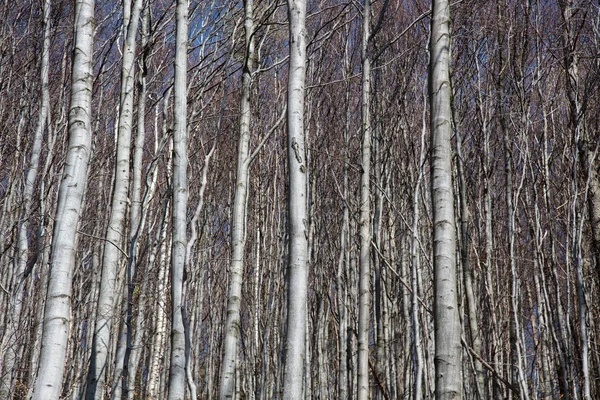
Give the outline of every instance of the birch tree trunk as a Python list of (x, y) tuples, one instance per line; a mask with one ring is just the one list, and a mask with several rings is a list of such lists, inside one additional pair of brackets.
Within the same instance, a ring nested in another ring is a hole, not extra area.
[(75, 5), (74, 49), (73, 53), (70, 106), (68, 127), (69, 137), (67, 155), (58, 196), (58, 203), (51, 247), (50, 272), (44, 315), (42, 341), (38, 374), (33, 394), (33, 400), (54, 400), (60, 397), (65, 364), (65, 360), (71, 315), (71, 287), (77, 247), (77, 229), (86, 185), (91, 146), (91, 121), (92, 65), (94, 25), (94, 0), (78, 0)]
[(450, 17), (449, 2), (445, 0), (433, 0), (432, 10), (430, 49), (429, 93), (430, 99), (431, 161), (431, 175), (433, 219), (434, 303), (435, 354), (435, 399), (462, 399), (461, 327), (458, 308), (456, 268), (456, 238), (451, 157), (451, 90), (449, 76), (450, 54)]
[(370, 106), (371, 66), (368, 51), (368, 44), (370, 32), (370, 0), (364, 0), (363, 5), (362, 58), (362, 82), (361, 101), (362, 159), (361, 164), (362, 168), (360, 198), (360, 251), (359, 262), (360, 266), (359, 285), (358, 332), (358, 400), (366, 400), (370, 398), (369, 371), (369, 338), (370, 316), (370, 259), (371, 237), (370, 178), (371, 145)]
[[(155, 292), (157, 306), (154, 321), (154, 333), (151, 339), (151, 344), (148, 371), (147, 398), (151, 400), (163, 398), (160, 388), (160, 382), (161, 364), (166, 365), (165, 352), (167, 317), (165, 312), (167, 305), (166, 286), (168, 283), (168, 277), (166, 265), (167, 253), (167, 229), (170, 205), (168, 199), (165, 202), (160, 228), (153, 243), (148, 265), (151, 267), (158, 264), (158, 280)], [(158, 255), (158, 263), (156, 261)]]
[[(141, 42), (142, 52), (138, 82), (137, 127), (137, 133), (132, 162), (132, 183), (131, 194), (128, 273), (130, 279), (133, 279), (138, 262), (138, 243), (139, 237), (144, 228), (147, 212), (147, 200), (154, 188), (149, 187), (142, 197), (142, 166), (145, 138), (145, 122), (147, 87), (146, 82), (149, 39), (150, 5), (146, 4), (143, 11), (141, 33)], [(139, 369), (138, 365), (142, 347), (141, 342), (144, 331), (142, 319), (147, 304), (143, 301), (148, 287), (148, 274), (144, 274), (142, 286), (142, 293), (138, 306), (135, 335), (128, 346), (125, 367), (127, 371), (127, 399), (133, 400), (135, 392), (130, 386), (135, 382), (136, 375)], [(127, 302), (125, 306), (127, 310), (127, 322), (128, 336), (132, 336), (133, 327), (131, 322), (133, 287), (132, 283), (127, 281)]]
[(188, 4), (188, 0), (178, 0), (176, 8), (176, 36), (174, 90), (173, 158), (172, 203), (172, 222), (173, 228), (171, 254), (171, 292), (172, 296), (171, 347), (168, 396), (168, 400), (183, 400), (185, 395), (185, 367), (186, 363), (185, 350), (185, 338), (182, 309), (183, 275), (185, 261), (187, 238), (187, 206), (188, 194), (187, 171), (188, 162), (187, 149), (187, 78)]
[(112, 324), (117, 317), (117, 302), (119, 298), (119, 268), (121, 264), (125, 217), (127, 209), (127, 204), (130, 176), (129, 168), (133, 114), (134, 76), (134, 67), (137, 27), (142, 4), (142, 0), (135, 0), (135, 5), (129, 0), (124, 2), (124, 22), (125, 40), (123, 46), (123, 56), (121, 74), (121, 86), (114, 185), (109, 223), (106, 232), (106, 240), (104, 250), (102, 266), (102, 273), (93, 341), (86, 393), (86, 400), (101, 400), (104, 392), (108, 357), (110, 349)]
[(423, 91), (423, 124), (421, 136), (420, 145), (417, 178), (414, 189), (412, 206), (413, 210), (412, 237), (410, 249), (412, 275), (411, 278), (411, 287), (412, 295), (411, 308), (413, 331), (413, 345), (415, 361), (414, 370), (414, 380), (413, 399), (418, 400), (423, 398), (423, 369), (424, 364), (421, 334), (420, 310), (419, 299), (419, 282), (421, 279), (420, 250), (418, 247), (420, 238), (419, 237), (420, 193), (423, 176), (423, 167), (426, 152), (425, 145), (427, 127), (426, 118), (426, 90), (424, 86)]
[(305, 26), (306, 0), (288, 0), (289, 40), (289, 48), (290, 54), (288, 80), (287, 116), (288, 136), (287, 144), (288, 162), (288, 212), (289, 252), (288, 267), (287, 332), (285, 344), (285, 358), (283, 392), (283, 400), (300, 399), (303, 393), (304, 363), (306, 352), (305, 335), (306, 331), (308, 263), (307, 176), (304, 124), (304, 102), (306, 63), (306, 30)]
[(250, 103), (254, 50), (254, 43), (253, 0), (244, 0), (245, 12), (245, 45), (246, 49), (242, 77), (242, 88), (240, 110), (240, 130), (238, 147), (237, 173), (234, 199), (231, 232), (232, 256), (229, 275), (229, 284), (227, 298), (227, 309), (222, 357), (219, 398), (223, 400), (233, 398), (235, 386), (235, 373), (238, 356), (238, 343), (240, 332), (240, 307), (242, 292), (242, 280), (246, 238), (247, 201), (249, 178), (249, 166), (250, 162), (249, 151), (251, 112)]

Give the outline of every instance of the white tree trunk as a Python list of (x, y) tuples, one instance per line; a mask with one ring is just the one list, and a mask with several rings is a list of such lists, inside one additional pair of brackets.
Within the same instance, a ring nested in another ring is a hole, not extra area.
[(306, 31), (305, 26), (306, 0), (288, 0), (289, 38), (290, 59), (289, 61), (287, 111), (288, 139), (287, 143), (289, 184), (288, 203), (288, 222), (289, 240), (287, 318), (287, 333), (285, 345), (285, 360), (283, 390), (284, 400), (300, 399), (303, 393), (304, 361), (306, 354), (305, 335), (306, 331), (308, 260), (307, 170), (305, 145), (304, 118), (305, 77), (306, 71)]
[[(166, 287), (168, 283), (167, 265), (167, 221), (169, 213), (169, 202), (164, 205), (164, 210), (159, 230), (154, 241), (152, 251), (149, 258), (148, 264), (151, 269), (155, 264), (158, 265), (158, 279), (155, 292), (156, 302), (156, 311), (154, 321), (154, 332), (151, 345), (147, 388), (147, 397), (152, 400), (161, 398), (160, 383), (161, 366), (166, 364), (164, 359), (166, 336), (166, 328), (167, 320), (165, 312), (167, 305)], [(156, 263), (157, 255), (158, 253), (158, 263)]]
[(245, 10), (245, 42), (246, 50), (242, 78), (242, 88), (240, 110), (240, 130), (238, 147), (237, 173), (234, 199), (231, 232), (232, 256), (229, 275), (229, 284), (227, 298), (227, 309), (222, 357), (219, 398), (222, 400), (234, 398), (235, 376), (240, 330), (240, 307), (242, 292), (242, 280), (246, 239), (247, 200), (249, 179), (249, 166), (250, 162), (249, 149), (251, 113), (250, 103), (254, 48), (253, 35), (254, 31), (253, 12), (253, 0), (244, 0)]
[[(132, 161), (132, 177), (129, 243), (128, 278), (133, 279), (138, 261), (138, 238), (144, 228), (147, 212), (147, 200), (150, 195), (151, 188), (149, 186), (142, 199), (142, 166), (145, 138), (145, 122), (147, 87), (146, 83), (147, 65), (148, 60), (146, 49), (149, 38), (150, 5), (146, 4), (143, 11), (141, 33), (141, 41), (142, 51), (140, 72), (138, 80), (137, 133)], [(128, 323), (127, 322), (128, 335), (133, 336), (132, 343), (128, 344), (126, 360), (127, 375), (127, 399), (133, 400), (135, 393), (131, 388), (135, 381), (138, 370), (138, 366), (142, 348), (141, 342), (145, 330), (143, 328), (145, 324), (142, 319), (147, 304), (142, 300), (138, 304), (135, 336), (132, 332), (132, 308), (131, 299), (133, 295), (133, 287), (129, 280), (127, 292), (128, 296), (126, 307)], [(148, 284), (148, 273), (143, 277), (142, 292), (140, 299), (144, 299)]]
[(419, 225), (420, 206), (419, 208), (421, 184), (423, 179), (423, 166), (426, 152), (425, 147), (426, 127), (426, 98), (424, 93), (423, 124), (420, 143), (419, 160), (418, 164), (419, 168), (413, 196), (413, 201), (412, 205), (413, 209), (412, 237), (410, 250), (411, 254), (412, 274), (411, 284), (412, 298), (411, 309), (414, 340), (413, 348), (415, 356), (413, 400), (418, 400), (423, 398), (423, 372), (424, 366), (422, 342), (421, 341), (421, 326), (419, 298), (419, 283), (421, 279), (421, 271), (419, 241)]
[(119, 287), (119, 271), (122, 260), (122, 246), (124, 242), (124, 223), (126, 214), (130, 175), (129, 165), (130, 161), (131, 138), (133, 115), (134, 67), (137, 27), (142, 4), (142, 0), (136, 0), (132, 7), (132, 1), (124, 1), (124, 23), (125, 40), (123, 46), (123, 56), (121, 74), (121, 85), (117, 143), (115, 166), (115, 174), (109, 223), (106, 232), (106, 238), (102, 266), (102, 271), (91, 359), (86, 392), (86, 400), (101, 400), (104, 392), (108, 357), (110, 349), (112, 326), (118, 315), (116, 311), (120, 292)]
[(451, 124), (451, 90), (449, 77), (450, 19), (449, 4), (447, 0), (433, 0), (430, 45), (430, 65), (429, 78), (431, 149), (431, 176), (433, 211), (434, 283), (435, 367), (435, 395), (437, 399), (461, 399), (462, 392), (461, 327), (458, 308), (456, 266), (456, 234), (452, 177)]
[(370, 194), (371, 133), (370, 116), (371, 65), (368, 50), (368, 44), (370, 32), (370, 0), (364, 0), (363, 5), (362, 60), (362, 83), (361, 102), (362, 158), (361, 165), (362, 169), (360, 197), (360, 272), (359, 276), (358, 341), (358, 400), (367, 400), (370, 396), (369, 373), (369, 339), (370, 317), (370, 280), (371, 219)]
[(61, 393), (70, 323), (72, 279), (77, 245), (77, 230), (87, 178), (92, 136), (91, 124), (92, 66), (94, 23), (94, 0), (78, 0), (75, 5), (75, 33), (72, 69), (69, 121), (69, 140), (66, 160), (58, 196), (58, 202), (51, 248), (50, 271), (44, 316), (41, 353), (38, 373), (33, 395), (33, 400), (51, 400), (58, 399)]
[(172, 224), (173, 228), (171, 254), (171, 288), (172, 300), (171, 347), (168, 400), (183, 400), (185, 395), (185, 357), (185, 339), (182, 309), (183, 279), (183, 273), (185, 262), (187, 238), (187, 204), (188, 196), (187, 173), (188, 160), (187, 151), (187, 82), (188, 0), (178, 0), (176, 10), (176, 36), (174, 90), (173, 160), (172, 201)]

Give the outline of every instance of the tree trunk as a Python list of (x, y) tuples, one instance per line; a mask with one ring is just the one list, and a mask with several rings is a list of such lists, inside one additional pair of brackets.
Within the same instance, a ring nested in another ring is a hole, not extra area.
[(185, 395), (185, 358), (185, 339), (182, 309), (183, 273), (185, 261), (187, 238), (187, 207), (188, 193), (187, 170), (188, 163), (187, 148), (187, 83), (188, 15), (188, 0), (178, 0), (176, 10), (176, 34), (174, 90), (173, 124), (173, 142), (172, 217), (173, 234), (171, 252), (171, 318), (171, 347), (168, 400), (183, 400)]
[(370, 33), (370, 0), (364, 0), (363, 4), (362, 39), (362, 80), (361, 103), (361, 120), (362, 142), (361, 152), (362, 156), (361, 167), (362, 167), (360, 197), (360, 254), (359, 258), (360, 268), (359, 282), (358, 331), (358, 400), (366, 400), (370, 398), (369, 372), (369, 339), (370, 317), (370, 285), (371, 281), (370, 262), (371, 236), (370, 177), (371, 149), (370, 102), (371, 88), (371, 65), (368, 45)]
[[(161, 369), (161, 365), (166, 365), (165, 354), (167, 317), (165, 312), (167, 305), (166, 287), (168, 283), (168, 277), (166, 265), (168, 256), (167, 253), (167, 230), (170, 201), (166, 200), (159, 230), (154, 241), (148, 263), (150, 269), (156, 264), (158, 267), (158, 278), (155, 293), (157, 303), (154, 321), (154, 334), (151, 343), (148, 372), (147, 397), (151, 400), (164, 398), (160, 383)], [(155, 261), (158, 254), (158, 262)]]
[(450, 57), (449, 53), (450, 43), (449, 31), (450, 19), (449, 1), (445, 0), (433, 0), (432, 13), (430, 47), (429, 93), (430, 100), (431, 160), (431, 175), (433, 219), (434, 285), (435, 363), (435, 399), (462, 399), (461, 326), (458, 309), (456, 266), (456, 239), (451, 158), (451, 90), (449, 78)]
[[(112, 327), (113, 323), (118, 320), (118, 301), (120, 297), (119, 272), (122, 256), (122, 246), (124, 242), (124, 225), (127, 207), (130, 173), (129, 169), (132, 125), (133, 118), (134, 66), (137, 29), (142, 0), (136, 0), (132, 9), (132, 1), (124, 1), (124, 15), (123, 28), (125, 36), (121, 74), (121, 87), (114, 183), (109, 224), (106, 231), (106, 238), (102, 266), (102, 274), (93, 342), (86, 394), (86, 400), (102, 400), (104, 390)], [(115, 375), (120, 377), (122, 369), (122, 360), (116, 359), (117, 365), (121, 365)], [(124, 356), (124, 351), (118, 352)]]
[[(137, 135), (132, 160), (132, 180), (130, 218), (128, 273), (130, 279), (134, 278), (138, 262), (138, 240), (144, 228), (147, 212), (147, 201), (154, 189), (154, 186), (149, 187), (142, 197), (142, 178), (143, 156), (146, 132), (145, 125), (147, 86), (146, 81), (148, 57), (150, 10), (150, 5), (146, 4), (143, 11), (141, 33), (141, 44), (142, 48), (141, 65), (138, 80)], [(135, 391), (130, 388), (135, 382), (142, 346), (142, 339), (145, 329), (144, 312), (147, 306), (145, 301), (148, 288), (148, 270), (146, 270), (143, 279), (140, 299), (138, 305), (135, 336), (133, 336), (133, 326), (131, 322), (133, 287), (132, 282), (127, 282), (127, 304), (123, 304), (126, 309), (128, 322), (127, 327), (129, 337), (133, 337), (132, 342), (128, 346), (125, 365), (128, 385), (124, 388), (128, 400), (133, 400)]]
[(224, 330), (224, 336), (221, 370), (219, 398), (223, 400), (233, 398), (235, 386), (235, 373), (238, 354), (238, 342), (240, 334), (240, 307), (242, 292), (242, 280), (246, 239), (247, 201), (249, 178), (249, 166), (250, 162), (249, 151), (251, 112), (250, 103), (254, 50), (254, 43), (253, 0), (244, 0), (245, 12), (245, 46), (246, 50), (242, 76), (242, 88), (240, 110), (240, 130), (238, 147), (237, 173), (234, 199), (231, 231), (232, 253), (227, 301), (227, 312)]
[(305, 26), (306, 0), (288, 0), (289, 40), (290, 58), (289, 62), (287, 104), (287, 118), (288, 134), (287, 143), (288, 165), (288, 214), (289, 249), (288, 262), (287, 330), (285, 345), (285, 358), (283, 392), (283, 400), (300, 399), (303, 393), (304, 363), (306, 352), (305, 336), (306, 332), (308, 264), (308, 251), (307, 170), (304, 125), (304, 102), (306, 63), (306, 31)]
[(423, 171), (426, 149), (425, 151), (426, 122), (425, 94), (423, 94), (424, 99), (423, 116), (423, 127), (421, 136), (420, 145), (417, 178), (413, 194), (413, 203), (412, 201), (413, 213), (412, 236), (410, 251), (412, 275), (411, 280), (412, 299), (411, 306), (413, 337), (413, 344), (415, 363), (414, 370), (414, 380), (413, 399), (418, 400), (423, 398), (423, 373), (424, 365), (422, 343), (421, 335), (420, 308), (418, 301), (419, 289), (419, 283), (421, 279), (421, 272), (419, 242), (419, 225), (420, 206), (419, 208), (421, 183), (423, 178)]
[(71, 312), (71, 286), (77, 246), (77, 227), (82, 207), (82, 201), (86, 186), (92, 134), (91, 129), (92, 61), (94, 25), (94, 0), (78, 0), (75, 6), (75, 35), (72, 68), (70, 109), (69, 116), (69, 142), (62, 180), (59, 191), (50, 262), (50, 274), (44, 314), (40, 365), (33, 395), (33, 400), (54, 400), (60, 397), (64, 371)]

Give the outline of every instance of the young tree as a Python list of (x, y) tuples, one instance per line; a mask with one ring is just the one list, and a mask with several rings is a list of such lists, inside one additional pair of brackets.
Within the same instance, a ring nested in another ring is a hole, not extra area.
[(303, 395), (305, 370), (304, 365), (306, 350), (306, 322), (308, 267), (307, 262), (308, 256), (307, 173), (304, 124), (304, 107), (306, 64), (306, 0), (288, 0), (289, 46), (290, 57), (289, 61), (287, 107), (287, 126), (288, 132), (287, 145), (288, 167), (288, 230), (289, 234), (287, 320), (287, 332), (285, 342), (285, 360), (283, 390), (283, 398), (287, 400), (298, 399)]
[(39, 369), (33, 394), (33, 400), (57, 400), (61, 394), (71, 316), (71, 287), (77, 247), (77, 227), (79, 222), (86, 185), (91, 146), (92, 132), (91, 128), (92, 62), (94, 26), (94, 0), (78, 0), (75, 4), (74, 48), (72, 65), (71, 92), (68, 129), (69, 135), (68, 149), (58, 196), (58, 202), (52, 242), (50, 265), (50, 273), (46, 298)]
[(185, 261), (187, 238), (187, 211), (188, 193), (187, 170), (188, 165), (187, 142), (187, 82), (188, 20), (188, 0), (178, 0), (176, 8), (176, 40), (174, 70), (173, 143), (172, 216), (172, 224), (173, 228), (171, 254), (171, 346), (168, 400), (183, 400), (185, 395), (185, 359), (185, 339), (183, 317), (183, 273)]
[(371, 283), (370, 253), (371, 247), (371, 225), (370, 188), (371, 140), (370, 104), (371, 88), (371, 62), (369, 54), (370, 24), (370, 0), (364, 0), (362, 12), (363, 16), (362, 25), (362, 40), (361, 49), (362, 71), (361, 106), (361, 124), (362, 140), (361, 153), (362, 157), (361, 164), (362, 171), (361, 178), (360, 203), (360, 267), (359, 280), (358, 363), (358, 400), (367, 400), (370, 396), (369, 373), (369, 346)]
[(450, 62), (450, 6), (448, 0), (433, 0), (431, 23), (429, 81), (431, 147), (431, 175), (433, 222), (434, 305), (435, 343), (435, 399), (462, 399), (461, 325), (458, 309), (456, 267), (456, 234), (452, 174), (452, 160), (451, 139), (452, 133), (451, 116), (451, 90), (449, 74)]
[(123, 31), (125, 36), (121, 72), (121, 84), (117, 139), (116, 158), (114, 168), (114, 182), (109, 223), (106, 230), (106, 242), (104, 248), (100, 289), (97, 310), (86, 394), (86, 400), (98, 400), (103, 399), (108, 358), (111, 347), (112, 326), (118, 316), (117, 312), (120, 295), (119, 271), (122, 260), (124, 239), (124, 225), (126, 217), (130, 176), (130, 156), (133, 115), (134, 73), (137, 27), (143, 0), (128, 0), (123, 3)]
[(247, 204), (249, 177), (250, 156), (249, 152), (251, 111), (250, 105), (252, 74), (254, 66), (254, 37), (253, 0), (244, 0), (245, 16), (244, 20), (245, 42), (245, 54), (243, 64), (239, 127), (238, 156), (231, 231), (232, 254), (228, 293), (227, 298), (227, 312), (224, 330), (223, 354), (222, 355), (220, 385), (220, 400), (233, 399), (236, 380), (235, 374), (238, 357), (238, 341), (240, 333), (240, 307), (242, 292), (242, 277), (244, 265), (246, 238)]

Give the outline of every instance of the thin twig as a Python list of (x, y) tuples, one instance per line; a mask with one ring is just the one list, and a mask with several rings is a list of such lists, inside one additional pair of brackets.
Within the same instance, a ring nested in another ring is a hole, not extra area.
[(110, 240), (105, 238), (86, 233), (81, 231), (77, 231), (77, 233), (91, 238), (100, 240), (105, 241), (112, 245), (119, 250), (126, 259), (130, 259), (127, 253), (116, 244)]

